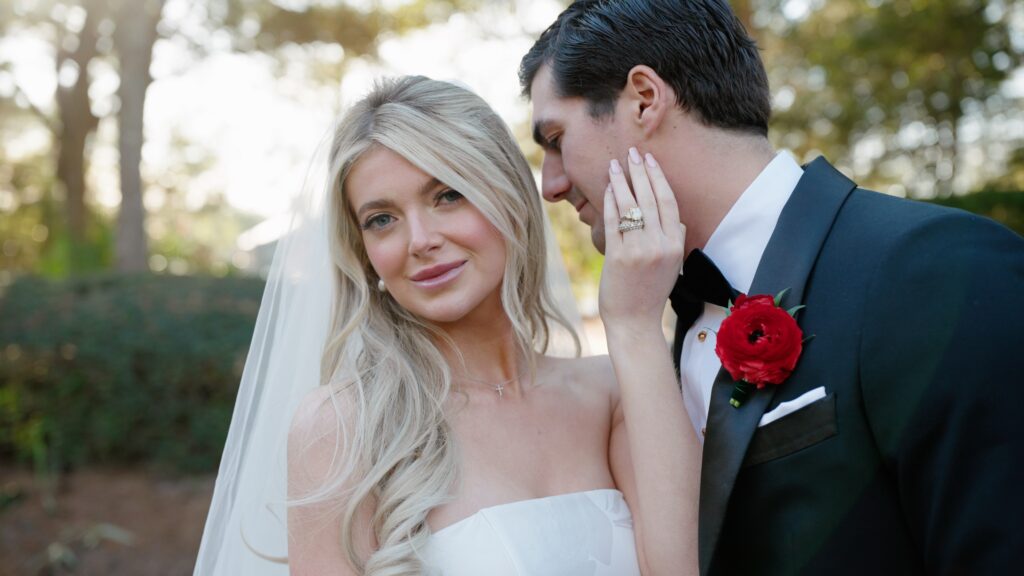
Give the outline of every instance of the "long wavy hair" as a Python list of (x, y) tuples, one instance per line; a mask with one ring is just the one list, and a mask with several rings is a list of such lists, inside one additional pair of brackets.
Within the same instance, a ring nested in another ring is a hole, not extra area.
[[(347, 113), (335, 129), (330, 158), (329, 243), (335, 269), (336, 297), (321, 366), (322, 384), (331, 387), (331, 399), (339, 419), (346, 418), (327, 480), (320, 488), (300, 499), (303, 503), (332, 500), (340, 507), (342, 543), (351, 564), (366, 576), (420, 575), (424, 570), (418, 554), (430, 536), (426, 516), (434, 508), (449, 501), (459, 479), (459, 458), (445, 410), (453, 390), (451, 372), (439, 345), (452, 342), (434, 325), (402, 308), (394, 299), (376, 289), (376, 279), (362, 242), (361, 231), (349, 206), (345, 179), (364, 153), (379, 146), (389, 149), (433, 177), (463, 194), (505, 238), (507, 256), (500, 297), (517, 345), (533, 371), (533, 352), (547, 350), (553, 322), (569, 331), (579, 351), (579, 341), (566, 319), (558, 312), (546, 283), (546, 246), (542, 208), (531, 170), (508, 127), (480, 97), (455, 85), (417, 76), (382, 81)], [(354, 532), (358, 509), (372, 507), (371, 528), (378, 546), (365, 561), (358, 554)]]

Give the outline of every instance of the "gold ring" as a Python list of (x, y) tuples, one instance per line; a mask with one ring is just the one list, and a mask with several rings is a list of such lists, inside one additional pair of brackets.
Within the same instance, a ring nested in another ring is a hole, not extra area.
[(620, 220), (632, 221), (633, 222), (643, 222), (644, 219), (641, 210), (637, 207), (632, 207), (622, 216)]
[(625, 212), (620, 218), (617, 228), (619, 232), (625, 232), (643, 229), (645, 225), (643, 214), (639, 207), (632, 207)]
[(644, 220), (636, 221), (621, 219), (619, 223), (617, 228), (619, 232), (625, 232), (643, 229), (645, 225), (643, 221)]

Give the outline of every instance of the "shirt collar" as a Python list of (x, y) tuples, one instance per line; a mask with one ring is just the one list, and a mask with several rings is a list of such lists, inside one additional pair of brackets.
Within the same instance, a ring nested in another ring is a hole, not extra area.
[(803, 174), (803, 170), (788, 152), (783, 151), (778, 153), (740, 196), (712, 234), (703, 251), (713, 261), (733, 287), (741, 293), (748, 293), (762, 255), (773, 233), (781, 212)]

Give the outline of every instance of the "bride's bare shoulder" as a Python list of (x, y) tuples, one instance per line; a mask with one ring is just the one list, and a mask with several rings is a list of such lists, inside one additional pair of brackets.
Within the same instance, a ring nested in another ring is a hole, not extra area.
[(607, 355), (600, 355), (578, 358), (547, 358), (550, 374), (553, 378), (577, 388), (617, 394), (617, 383), (610, 359)]
[(289, 431), (290, 440), (301, 438), (309, 439), (322, 436), (328, 433), (333, 434), (340, 431), (341, 423), (348, 419), (352, 411), (352, 402), (348, 400), (344, 394), (330, 386), (319, 386), (306, 394), (299, 402), (292, 416)]
[[(347, 476), (346, 429), (352, 424), (345, 414), (354, 414), (354, 403), (346, 401), (347, 395), (322, 385), (307, 393), (298, 404), (290, 422), (287, 461), (287, 493), (293, 504), (288, 508), (289, 552), (289, 568), (292, 575), (336, 574), (353, 576), (358, 573), (353, 567), (342, 543), (343, 507), (338, 506), (352, 479)], [(364, 560), (375, 547), (370, 531), (371, 503), (359, 506), (352, 530), (354, 535), (353, 545)]]
[(338, 458), (344, 457), (345, 439), (351, 431), (351, 427), (356, 420), (355, 405), (349, 394), (329, 386), (319, 386), (306, 394), (297, 405), (290, 421), (287, 446), (289, 469), (289, 484), (296, 488), (310, 485), (322, 480), (327, 476), (333, 462), (339, 462)]

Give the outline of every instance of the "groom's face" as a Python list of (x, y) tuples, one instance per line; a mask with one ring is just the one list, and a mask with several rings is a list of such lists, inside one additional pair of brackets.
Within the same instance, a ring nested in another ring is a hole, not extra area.
[(549, 67), (545, 65), (538, 70), (531, 87), (531, 92), (534, 140), (545, 150), (542, 168), (542, 196), (550, 202), (566, 201), (576, 209), (580, 220), (591, 228), (591, 239), (598, 251), (604, 253), (603, 197), (609, 181), (608, 170), (610, 159), (617, 158), (624, 166), (627, 152), (632, 135), (622, 119), (628, 114), (615, 114), (608, 118), (594, 119), (588, 112), (587, 102), (581, 98), (562, 98), (556, 93)]

